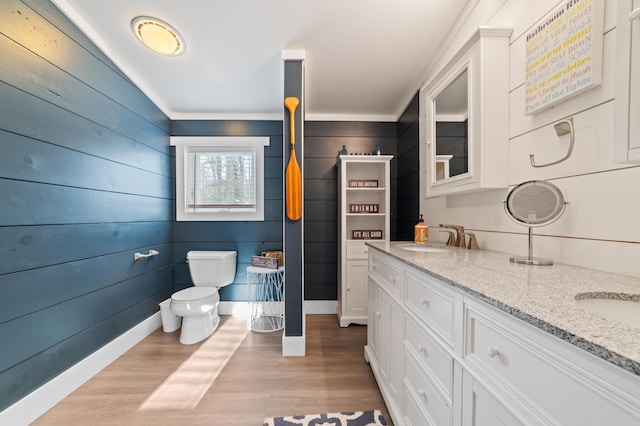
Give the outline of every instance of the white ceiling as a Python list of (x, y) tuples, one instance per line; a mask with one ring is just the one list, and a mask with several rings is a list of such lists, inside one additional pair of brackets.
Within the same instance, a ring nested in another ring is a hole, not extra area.
[[(148, 97), (172, 119), (234, 118), (239, 119), (281, 119), (283, 115), (283, 50), (305, 50), (305, 118), (312, 120), (366, 120), (395, 121), (423, 82), (430, 64), (438, 53), (445, 38), (466, 10), (468, 0), (95, 0), (51, 0), (99, 46)], [(179, 57), (165, 57), (146, 49), (135, 37), (131, 29), (131, 20), (140, 15), (156, 17), (174, 26), (185, 38), (186, 52)]]

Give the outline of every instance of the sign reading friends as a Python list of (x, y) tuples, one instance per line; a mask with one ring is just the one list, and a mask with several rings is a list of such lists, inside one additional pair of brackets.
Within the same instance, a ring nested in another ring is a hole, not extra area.
[(526, 54), (525, 115), (531, 115), (551, 106), (567, 98), (583, 92), (601, 83), (602, 71), (603, 10), (605, 2), (600, 0), (568, 0), (563, 2), (533, 26), (525, 36)]

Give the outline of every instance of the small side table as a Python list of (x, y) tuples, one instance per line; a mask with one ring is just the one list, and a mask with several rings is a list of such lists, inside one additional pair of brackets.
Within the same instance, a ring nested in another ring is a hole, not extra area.
[(247, 273), (249, 304), (250, 311), (247, 323), (249, 328), (254, 331), (261, 332), (267, 332), (276, 331), (284, 328), (284, 317), (283, 308), (278, 308), (284, 304), (279, 302), (284, 302), (283, 294), (284, 286), (284, 266), (277, 269), (272, 269), (249, 266), (247, 269)]

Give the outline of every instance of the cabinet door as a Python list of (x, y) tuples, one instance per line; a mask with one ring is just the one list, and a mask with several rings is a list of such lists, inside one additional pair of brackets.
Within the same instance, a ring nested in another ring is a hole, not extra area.
[(368, 341), (368, 345), (377, 359), (378, 357), (378, 331), (379, 327), (378, 322), (379, 317), (378, 304), (378, 294), (379, 292), (377, 284), (373, 281), (369, 279), (368, 292), (368, 323), (367, 327)]
[(367, 260), (348, 260), (346, 267), (346, 316), (367, 317)]
[(376, 328), (377, 352), (379, 373), (383, 381), (384, 386), (389, 396), (388, 407), (392, 412), (399, 412), (399, 408), (402, 407), (402, 382), (404, 375), (404, 360), (402, 348), (403, 334), (403, 312), (398, 304), (391, 296), (381, 289), (377, 289), (377, 302), (375, 306), (377, 319)]
[[(640, 16), (630, 22), (631, 28), (631, 43), (630, 74), (629, 91), (630, 95), (629, 104), (629, 149), (632, 150), (640, 150), (640, 55)], [(632, 10), (640, 10), (640, 0), (634, 0), (632, 6)], [(634, 151), (636, 156), (640, 156), (637, 151)]]
[(463, 426), (497, 426), (501, 425), (510, 426), (523, 425), (520, 421), (475, 379), (469, 373), (463, 372), (463, 381), (462, 422)]
[(616, 162), (629, 163), (627, 162), (640, 163), (640, 42), (640, 0), (617, 0), (617, 7), (618, 15), (616, 29), (617, 55), (616, 60), (616, 82), (615, 105), (616, 110), (614, 127), (615, 133), (614, 158)]

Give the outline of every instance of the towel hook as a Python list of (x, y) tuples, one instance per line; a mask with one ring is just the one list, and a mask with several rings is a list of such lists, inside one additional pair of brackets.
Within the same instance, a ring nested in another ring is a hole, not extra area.
[(575, 138), (575, 133), (573, 123), (573, 117), (558, 122), (554, 124), (554, 128), (558, 136), (562, 136), (570, 133), (570, 140), (567, 154), (561, 159), (554, 162), (549, 163), (545, 164), (535, 164), (534, 158), (534, 154), (530, 154), (530, 162), (533, 167), (545, 167), (557, 164), (566, 160), (570, 157), (572, 152)]

